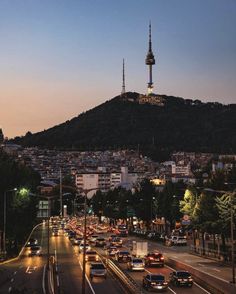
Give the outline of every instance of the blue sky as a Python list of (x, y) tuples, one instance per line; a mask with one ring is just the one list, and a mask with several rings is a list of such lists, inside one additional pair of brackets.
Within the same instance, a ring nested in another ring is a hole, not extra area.
[(148, 22), (152, 21), (153, 51), (157, 62), (153, 69), (154, 92), (207, 101), (218, 101), (222, 103), (236, 103), (236, 0), (121, 0), (117, 1), (103, 0), (0, 0), (0, 125), (7, 136), (23, 135), (28, 130), (34, 132), (42, 130), (71, 118), (119, 94), (121, 89), (122, 57), (126, 62), (126, 90), (146, 93), (148, 73), (145, 64), (148, 42)]

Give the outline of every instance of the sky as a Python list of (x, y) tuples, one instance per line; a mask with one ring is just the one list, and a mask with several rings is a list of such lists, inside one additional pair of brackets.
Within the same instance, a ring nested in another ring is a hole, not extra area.
[(120, 94), (122, 83), (122, 59), (125, 58), (126, 72), (126, 91), (134, 91), (146, 94), (147, 88), (148, 71), (145, 63), (145, 59), (148, 47), (148, 23), (152, 22), (152, 42), (156, 63), (153, 68), (154, 93), (172, 95), (189, 99), (199, 99), (204, 102), (215, 101), (225, 104), (236, 103), (236, 0), (58, 0), (0, 0), (0, 125), (6, 137), (23, 136), (27, 131), (36, 132), (46, 129), (70, 119)]

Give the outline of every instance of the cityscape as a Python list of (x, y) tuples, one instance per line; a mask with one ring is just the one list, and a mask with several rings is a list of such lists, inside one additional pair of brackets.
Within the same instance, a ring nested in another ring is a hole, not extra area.
[(106, 0), (90, 2), (84, 1), (45, 0), (39, 1), (1, 1), (0, 6), (0, 25), (3, 44), (0, 56), (0, 185), (0, 294), (83, 294), (164, 292), (178, 294), (191, 293), (236, 294), (236, 140), (235, 53), (236, 3), (232, 0), (225, 3), (219, 0), (166, 2), (161, 0), (112, 2)]

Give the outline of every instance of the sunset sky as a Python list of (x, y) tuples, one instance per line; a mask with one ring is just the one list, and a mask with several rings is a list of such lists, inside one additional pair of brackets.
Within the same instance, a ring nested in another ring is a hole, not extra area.
[(122, 59), (125, 58), (126, 66), (126, 90), (146, 93), (148, 73), (144, 62), (148, 46), (148, 24), (150, 19), (152, 24), (153, 51), (157, 62), (153, 69), (154, 93), (173, 95), (180, 97), (225, 103), (236, 103), (236, 0), (230, 0), (108, 0), (0, 0), (0, 124), (5, 136), (12, 137), (24, 134), (28, 131), (35, 132), (46, 129), (71, 118), (121, 93)]

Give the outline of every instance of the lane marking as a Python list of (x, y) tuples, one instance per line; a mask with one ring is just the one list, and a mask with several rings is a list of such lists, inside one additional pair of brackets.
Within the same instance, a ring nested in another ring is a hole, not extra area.
[(177, 294), (172, 288), (168, 287), (169, 290), (173, 293)]
[(12, 278), (11, 281), (12, 283), (14, 280), (14, 278)]
[(218, 272), (220, 272), (222, 271), (216, 268), (214, 268), (212, 269)]
[[(89, 280), (86, 273), (85, 272), (85, 277), (88, 283), (93, 294), (96, 294), (92, 286), (92, 285)], [(83, 270), (83, 268), (79, 259), (79, 264), (81, 268), (82, 272)]]
[(42, 285), (43, 293), (46, 294), (45, 283), (45, 277), (46, 269), (46, 265), (45, 263), (43, 270), (43, 274)]
[(195, 285), (208, 294), (211, 294), (211, 292), (209, 292), (198, 284), (199, 283), (194, 282)]
[(13, 287), (9, 287), (8, 292), (11, 292), (12, 288)]
[(16, 275), (17, 271), (16, 272), (15, 270), (14, 275)]

